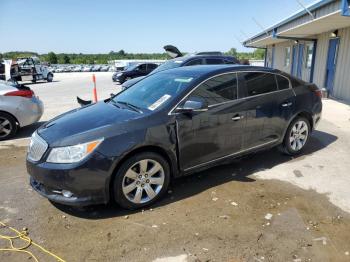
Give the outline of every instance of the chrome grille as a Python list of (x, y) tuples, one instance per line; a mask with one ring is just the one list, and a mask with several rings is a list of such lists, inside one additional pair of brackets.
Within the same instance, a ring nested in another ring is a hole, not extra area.
[(30, 144), (28, 150), (28, 159), (32, 160), (33, 161), (39, 161), (42, 157), (43, 155), (46, 151), (48, 147), (48, 145), (36, 132), (32, 135)]

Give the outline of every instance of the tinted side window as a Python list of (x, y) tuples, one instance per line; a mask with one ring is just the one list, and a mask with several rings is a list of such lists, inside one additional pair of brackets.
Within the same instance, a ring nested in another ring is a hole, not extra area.
[(289, 87), (289, 83), (288, 79), (279, 75), (276, 75), (276, 77), (278, 85), (278, 89), (281, 90), (288, 89)]
[(153, 70), (158, 66), (155, 64), (148, 64), (147, 69), (149, 70)]
[(220, 103), (232, 100), (237, 99), (237, 76), (235, 72), (231, 74), (227, 74), (215, 77), (208, 80), (199, 86), (191, 95), (191, 97), (201, 98), (208, 104), (206, 105), (211, 105)]
[(246, 88), (247, 94), (247, 96), (251, 96), (277, 91), (277, 86), (274, 74), (265, 73), (261, 72), (248, 72), (246, 73), (242, 73)]
[(206, 58), (206, 64), (223, 64), (223, 60), (218, 58)]
[(146, 64), (141, 64), (138, 68), (140, 69), (138, 70), (145, 71), (146, 71)]
[(185, 66), (186, 66), (201, 65), (202, 63), (202, 59), (197, 59), (190, 61), (185, 64)]

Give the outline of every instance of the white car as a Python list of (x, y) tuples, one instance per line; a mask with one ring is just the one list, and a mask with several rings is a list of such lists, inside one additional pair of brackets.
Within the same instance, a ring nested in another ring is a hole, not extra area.
[(32, 124), (38, 121), (41, 117), (43, 113), (44, 109), (42, 101), (37, 97), (31, 89), (25, 86), (19, 85), (4, 81), (0, 81), (0, 141), (7, 139), (15, 135), (19, 128)]

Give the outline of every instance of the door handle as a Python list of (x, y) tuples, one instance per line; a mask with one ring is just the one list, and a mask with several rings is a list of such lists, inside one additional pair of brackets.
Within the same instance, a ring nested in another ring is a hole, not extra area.
[(233, 121), (237, 121), (242, 119), (245, 117), (242, 115), (237, 115), (232, 118)]
[(292, 102), (287, 102), (289, 103), (284, 103), (283, 102), (282, 107), (288, 107), (292, 105)]

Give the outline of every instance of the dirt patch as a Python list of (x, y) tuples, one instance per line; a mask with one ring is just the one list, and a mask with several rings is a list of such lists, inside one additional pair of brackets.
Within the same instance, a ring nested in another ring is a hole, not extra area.
[[(265, 181), (255, 180), (253, 176), (255, 171), (260, 169), (260, 165), (243, 168), (251, 163), (249, 158), (173, 181), (168, 195), (154, 206), (145, 210), (129, 212), (112, 205), (108, 206), (97, 206), (80, 209), (53, 205), (30, 189), (25, 168), (26, 148), (13, 147), (9, 150), (0, 150), (0, 219), (17, 228), (27, 227), (34, 240), (68, 261), (150, 261), (168, 258), (182, 259), (177, 261), (350, 261), (345, 252), (350, 251), (350, 216), (330, 203), (325, 195), (318, 194), (312, 190), (303, 190), (288, 183), (271, 180)], [(23, 261), (23, 255), (0, 252), (0, 261)], [(50, 261), (47, 256), (34, 249), (35, 254), (43, 261)], [(264, 217), (271, 213), (270, 220)], [(2, 247), (6, 243), (0, 241)]]

